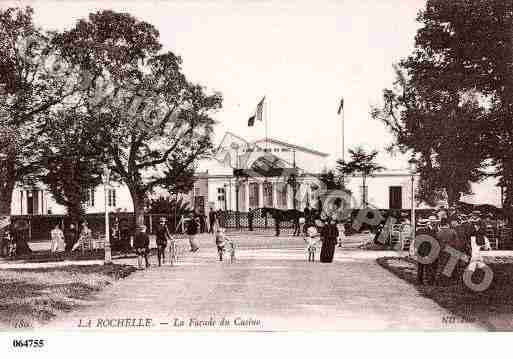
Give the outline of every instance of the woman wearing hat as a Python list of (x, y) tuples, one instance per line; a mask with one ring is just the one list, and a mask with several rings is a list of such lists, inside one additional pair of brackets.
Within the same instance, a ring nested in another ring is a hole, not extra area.
[(198, 220), (195, 215), (192, 215), (189, 221), (188, 222), (186, 231), (189, 238), (190, 248), (191, 246), (190, 252), (195, 252), (199, 250), (199, 246), (197, 241), (195, 237), (198, 232), (199, 225)]
[(333, 260), (335, 249), (337, 242), (337, 238), (339, 234), (336, 225), (332, 223), (330, 216), (326, 220), (326, 224), (322, 227), (320, 235), (321, 235), (322, 247), (321, 245), (320, 261), (324, 263), (331, 263)]

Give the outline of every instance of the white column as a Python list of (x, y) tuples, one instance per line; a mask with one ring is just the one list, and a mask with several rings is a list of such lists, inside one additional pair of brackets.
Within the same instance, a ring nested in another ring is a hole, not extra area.
[(256, 183), (258, 183), (259, 193), (259, 206), (262, 207), (264, 206), (263, 198), (264, 200), (263, 191), (263, 182), (260, 181)]
[(292, 187), (288, 185), (287, 186), (287, 207), (288, 209), (292, 209), (293, 207), (293, 194)]
[(23, 215), (23, 196), (24, 198), (23, 193), (24, 192), (20, 187), (19, 191), (20, 195), (19, 200), (19, 214), (22, 215)]
[(275, 179), (272, 183), (272, 190), (273, 202), (273, 206), (274, 208), (278, 208), (277, 195), (277, 183)]
[(40, 210), (39, 214), (45, 214), (44, 211), (44, 203), (43, 190), (40, 190)]
[(250, 187), (249, 180), (246, 184), (245, 182), (246, 189), (245, 196), (246, 208), (245, 206), (246, 211), (249, 210), (250, 206), (249, 199), (250, 198), (249, 195)]
[(303, 201), (303, 199), (301, 195), (302, 185), (303, 184), (298, 181), (297, 185), (296, 196), (297, 200), (296, 203), (296, 209), (298, 210), (302, 210), (300, 209), (304, 208)]

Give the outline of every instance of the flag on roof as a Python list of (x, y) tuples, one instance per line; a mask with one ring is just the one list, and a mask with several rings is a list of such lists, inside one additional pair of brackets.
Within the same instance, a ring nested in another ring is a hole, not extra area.
[(338, 113), (340, 115), (343, 109), (344, 103), (344, 101), (343, 96), (340, 101), (339, 107), (338, 110), (337, 114)]
[(261, 101), (257, 105), (255, 113), (248, 119), (248, 127), (254, 126), (255, 120), (262, 121), (263, 121), (263, 106), (265, 98), (264, 96)]

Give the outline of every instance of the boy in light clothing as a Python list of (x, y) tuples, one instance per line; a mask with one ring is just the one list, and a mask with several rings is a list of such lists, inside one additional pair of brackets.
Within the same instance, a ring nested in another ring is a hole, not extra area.
[(345, 226), (343, 221), (337, 221), (336, 228), (337, 226), (338, 232), (339, 234), (337, 239), (338, 245), (338, 247), (342, 247), (342, 244), (345, 238)]
[(307, 228), (305, 240), (306, 244), (306, 249), (308, 256), (308, 261), (310, 262), (314, 262), (315, 260), (316, 246), (319, 241), (319, 234), (316, 227), (313, 225)]
[(225, 233), (225, 229), (221, 227), (218, 227), (216, 231), (215, 239), (219, 257), (219, 261), (223, 261), (223, 256), (227, 246), (228, 246), (230, 254), (230, 261), (233, 263), (235, 259), (235, 244), (232, 240), (228, 239)]
[(215, 240), (219, 257), (219, 261), (223, 261), (223, 255), (225, 250), (225, 246), (227, 242), (227, 238), (226, 237), (224, 228), (218, 226), (216, 229), (215, 234)]

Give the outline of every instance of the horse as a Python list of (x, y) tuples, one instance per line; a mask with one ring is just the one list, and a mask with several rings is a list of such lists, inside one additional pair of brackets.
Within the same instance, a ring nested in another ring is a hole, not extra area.
[(294, 236), (300, 236), (300, 231), (299, 218), (304, 217), (304, 213), (296, 209), (279, 209), (267, 207), (262, 207), (262, 216), (267, 216), (268, 213), (274, 219), (275, 223), (276, 232), (276, 236), (279, 236), (280, 232), (280, 222), (285, 221), (292, 221), (294, 224)]

